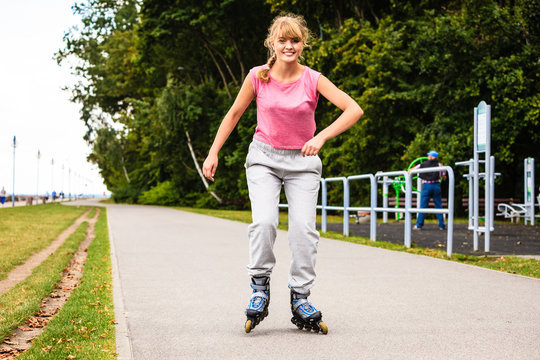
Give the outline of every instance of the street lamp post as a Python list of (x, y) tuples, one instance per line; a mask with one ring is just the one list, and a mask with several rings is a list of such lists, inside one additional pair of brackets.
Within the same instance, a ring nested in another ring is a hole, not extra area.
[[(60, 192), (61, 190), (62, 195), (64, 194), (64, 178), (65, 176), (64, 165), (63, 163), (61, 167), (62, 169), (62, 175), (61, 188)], [(63, 197), (65, 196), (62, 196), (62, 201), (63, 199), (64, 201)]]
[(68, 185), (69, 191), (68, 189), (69, 193), (69, 201), (71, 201), (71, 169), (69, 166), (68, 171)]
[(16, 140), (16, 136), (14, 136), (13, 139), (13, 184), (12, 203), (13, 208), (15, 205), (15, 158)]
[[(52, 191), (54, 191), (54, 158), (51, 158), (51, 197), (52, 195)], [(54, 202), (54, 199), (53, 200)]]
[(37, 159), (37, 171), (36, 188), (36, 205), (40, 204), (39, 203), (39, 165), (41, 156), (40, 151), (38, 148)]

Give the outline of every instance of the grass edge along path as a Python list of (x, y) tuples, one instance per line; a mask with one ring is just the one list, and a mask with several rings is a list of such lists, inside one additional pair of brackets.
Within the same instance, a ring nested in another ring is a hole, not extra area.
[(80, 243), (84, 240), (88, 223), (83, 222), (75, 232), (52, 254), (33, 270), (31, 275), (21, 282), (0, 296), (0, 341), (2, 342), (10, 335), (12, 330), (23, 323), (39, 310), (41, 301), (53, 291), (57, 282), (61, 279), (63, 270), (67, 266), (71, 260)]
[(30, 257), (46, 248), (66, 230), (71, 225), (89, 209), (88, 207), (78, 206), (65, 206), (58, 203), (35, 206), (18, 207), (2, 209), (0, 220), (0, 237), (5, 236), (4, 240), (0, 242), (0, 254), (9, 254), (0, 259), (0, 280), (6, 279), (9, 273), (18, 266), (24, 264)]
[(103, 207), (95, 227), (95, 237), (88, 249), (88, 254), (79, 286), (75, 289), (60, 311), (50, 322), (42, 334), (33, 341), (32, 347), (18, 358), (23, 360), (48, 358), (69, 359), (115, 359), (115, 323), (112, 288), (112, 267), (110, 255), (110, 247), (107, 223), (106, 208)]
[(0, 280), (0, 295), (4, 293), (14, 286), (25, 279), (32, 274), (33, 269), (43, 262), (48, 256), (56, 251), (66, 240), (72, 234), (77, 230), (82, 223), (86, 221), (91, 210), (89, 208), (85, 213), (75, 220), (75, 222), (67, 227), (60, 235), (45, 248), (33, 254), (25, 260), (23, 264), (17, 266), (8, 273), (5, 279)]
[[(481, 267), (489, 269), (513, 274), (536, 278), (540, 278), (540, 261), (533, 259), (527, 259), (514, 256), (507, 256), (495, 257), (466, 255), (455, 253), (450, 257), (447, 256), (446, 251), (426, 248), (414, 247), (408, 248), (403, 245), (395, 244), (380, 240), (372, 241), (367, 238), (352, 236), (347, 237), (342, 234), (333, 232), (324, 232), (319, 231), (322, 237), (330, 239), (343, 241), (395, 251), (400, 251), (418, 255), (422, 255)], [(210, 216), (247, 223), (251, 223), (251, 213), (248, 211), (207, 209), (178, 207), (172, 207), (176, 209), (195, 213)], [(287, 215), (280, 212), (280, 222), (286, 222)], [(280, 224), (278, 228), (284, 230), (288, 230), (288, 225)]]

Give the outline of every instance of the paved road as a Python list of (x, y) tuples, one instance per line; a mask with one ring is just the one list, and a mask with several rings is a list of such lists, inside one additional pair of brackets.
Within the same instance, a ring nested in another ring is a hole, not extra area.
[[(250, 296), (249, 281), (244, 268), (248, 260), (246, 224), (157, 207), (110, 205), (107, 210), (118, 270), (130, 342), (126, 343), (119, 330), (120, 359), (130, 358), (130, 346), (134, 359), (485, 359), (540, 359), (540, 280), (521, 277), (441, 260), (325, 239), (321, 239), (319, 249), (318, 280), (310, 298), (323, 312), (329, 331), (327, 336), (297, 330), (290, 322), (287, 282), (289, 255), (286, 232), (279, 231), (275, 249), (278, 260), (272, 279), (272, 298), (269, 317), (250, 334), (245, 334), (243, 310)], [(116, 307), (118, 319), (124, 316), (121, 307)]]

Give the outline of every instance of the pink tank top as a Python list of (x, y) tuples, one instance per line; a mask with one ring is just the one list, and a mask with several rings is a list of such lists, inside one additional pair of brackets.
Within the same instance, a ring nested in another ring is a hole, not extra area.
[(314, 115), (319, 95), (317, 91), (317, 84), (320, 74), (306, 66), (300, 78), (293, 83), (282, 83), (270, 78), (268, 82), (264, 82), (256, 77), (257, 70), (267, 65), (251, 68), (250, 73), (257, 104), (257, 127), (253, 138), (268, 144), (277, 149), (301, 149), (305, 143), (314, 137), (316, 127)]

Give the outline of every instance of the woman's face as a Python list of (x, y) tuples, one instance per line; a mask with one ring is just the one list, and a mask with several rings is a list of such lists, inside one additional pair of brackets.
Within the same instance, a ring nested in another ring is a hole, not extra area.
[(280, 34), (273, 42), (273, 47), (277, 57), (277, 60), (287, 62), (297, 62), (298, 58), (301, 54), (303, 48), (303, 44), (300, 38), (289, 38), (284, 36)]

